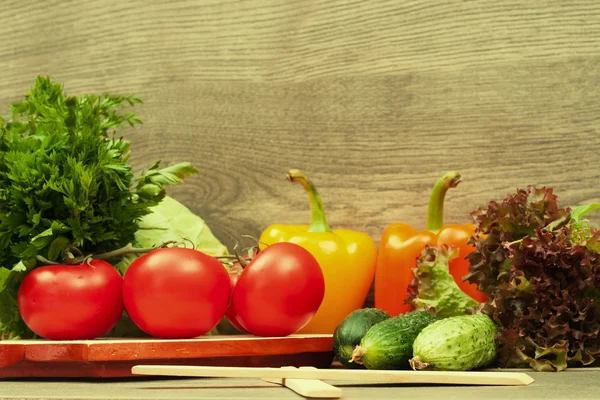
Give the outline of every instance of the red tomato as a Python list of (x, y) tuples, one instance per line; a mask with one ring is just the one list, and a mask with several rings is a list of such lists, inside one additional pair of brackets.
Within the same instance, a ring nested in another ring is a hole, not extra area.
[(114, 267), (105, 261), (93, 260), (89, 264), (73, 265), (54, 265), (39, 267), (28, 273), (21, 284), (17, 296), (18, 308), (23, 320), (32, 331), (42, 337), (53, 340), (73, 340), (94, 339), (107, 333), (116, 325), (124, 310), (122, 295), (122, 277)]
[(309, 322), (320, 306), (324, 296), (325, 286), (323, 274), (318, 263), (311, 253), (300, 246), (289, 242), (274, 243), (263, 250), (247, 265), (235, 284), (227, 316), (233, 326), (240, 326), (242, 330), (257, 336), (285, 336), (295, 333)]
[(132, 321), (142, 330), (152, 336), (164, 338), (193, 338), (209, 332), (223, 318), (230, 299), (231, 288), (227, 271), (217, 259), (194, 249), (173, 247), (157, 249), (134, 260), (124, 275), (123, 290), (123, 297), (126, 310)]

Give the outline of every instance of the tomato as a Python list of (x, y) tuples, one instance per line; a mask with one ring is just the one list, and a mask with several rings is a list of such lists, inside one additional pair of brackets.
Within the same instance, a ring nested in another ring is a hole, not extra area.
[(173, 247), (157, 249), (140, 257), (133, 261), (124, 275), (123, 296), (125, 307), (130, 318), (140, 329), (152, 336), (164, 338), (191, 338), (203, 335), (213, 329), (223, 317), (230, 301), (231, 287), (227, 271), (217, 259), (194, 249)]
[(241, 330), (257, 336), (285, 336), (295, 333), (310, 321), (322, 303), (325, 291), (325, 282), (320, 266), (312, 254), (300, 246), (290, 242), (283, 242), (270, 245), (255, 256), (245, 267), (234, 286), (231, 302), (226, 316), (234, 326), (241, 326)]
[(108, 333), (118, 322), (123, 312), (122, 286), (123, 280), (118, 271), (109, 263), (99, 260), (91, 260), (89, 264), (73, 265), (52, 265), (35, 268), (26, 275), (19, 288), (17, 299), (19, 312), (27, 326), (36, 334), (49, 340), (74, 340), (93, 339)]

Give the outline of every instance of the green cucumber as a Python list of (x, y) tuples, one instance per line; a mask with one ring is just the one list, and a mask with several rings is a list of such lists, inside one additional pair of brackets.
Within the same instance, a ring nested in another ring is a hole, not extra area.
[(335, 356), (345, 366), (353, 368), (364, 368), (359, 364), (351, 362), (352, 354), (354, 349), (359, 343), (368, 330), (375, 324), (390, 318), (390, 315), (385, 311), (375, 308), (365, 308), (356, 310), (351, 313), (337, 326), (333, 335), (333, 344)]
[(413, 311), (379, 322), (371, 327), (361, 340), (360, 345), (356, 346), (352, 354), (352, 362), (363, 365), (368, 369), (409, 369), (409, 360), (413, 355), (413, 342), (423, 329), (438, 320), (432, 313), (424, 311)]
[(431, 324), (418, 335), (413, 345), (414, 358), (410, 360), (411, 367), (416, 370), (446, 370), (465, 371), (485, 366), (491, 363), (496, 357), (496, 345), (495, 341), (496, 325), (486, 314), (473, 314), (446, 318)]

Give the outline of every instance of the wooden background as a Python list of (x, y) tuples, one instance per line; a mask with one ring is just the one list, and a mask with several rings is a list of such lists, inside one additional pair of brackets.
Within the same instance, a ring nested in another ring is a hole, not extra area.
[[(470, 221), (469, 212), (528, 184), (553, 186), (565, 205), (600, 201), (600, 44), (600, 4), (597, 0), (531, 1), (268, 0), (144, 1), (98, 0), (93, 2), (64, 1), (2, 0), (0, 32), (0, 105), (5, 115), (8, 102), (21, 98), (41, 73), (63, 82), (68, 93), (106, 92), (138, 94), (146, 103), (136, 108), (145, 125), (123, 132), (133, 143), (132, 161), (138, 170), (161, 158), (167, 163), (192, 161), (202, 172), (169, 192), (206, 220), (217, 237), (230, 247), (244, 234), (257, 235), (271, 223), (308, 223), (309, 209), (302, 187), (286, 183), (285, 174), (290, 167), (304, 169), (319, 187), (332, 226), (367, 231), (377, 243), (387, 224), (402, 220), (423, 228), (429, 191), (435, 180), (447, 170), (458, 170), (464, 181), (447, 196), (446, 222)], [(598, 212), (591, 219), (600, 223)]]

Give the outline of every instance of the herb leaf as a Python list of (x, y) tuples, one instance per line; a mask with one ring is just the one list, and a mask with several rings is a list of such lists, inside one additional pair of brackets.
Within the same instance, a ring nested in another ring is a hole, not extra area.
[[(128, 125), (132, 127), (142, 122), (131, 112), (123, 112), (124, 107), (141, 103), (140, 99), (132, 95), (98, 95), (66, 96), (61, 84), (51, 81), (49, 77), (37, 77), (34, 85), (22, 100), (13, 103), (9, 106), (11, 117), (0, 122), (0, 335), (31, 336), (16, 312), (16, 290), (26, 271), (36, 267), (35, 258), (40, 256), (53, 260), (59, 259), (64, 249), (73, 245), (85, 253), (102, 253), (122, 247), (133, 241), (141, 218), (150, 213), (150, 209), (165, 197), (165, 185), (179, 183), (185, 177), (198, 172), (190, 163), (177, 164), (163, 169), (159, 168), (160, 162), (155, 162), (148, 171), (136, 178), (129, 163), (130, 143), (124, 139), (115, 137), (115, 130)], [(147, 185), (153, 185), (153, 190), (148, 190)]]

